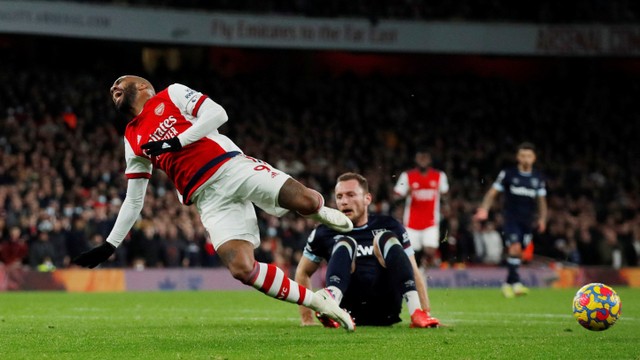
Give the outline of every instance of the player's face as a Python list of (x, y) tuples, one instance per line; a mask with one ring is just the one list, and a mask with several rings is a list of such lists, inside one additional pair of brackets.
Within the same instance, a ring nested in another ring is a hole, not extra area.
[(135, 81), (131, 78), (124, 76), (126, 77), (121, 77), (116, 80), (110, 89), (110, 93), (113, 101), (117, 110), (121, 113), (126, 115), (130, 115), (134, 103), (138, 92)]
[(428, 153), (422, 152), (420, 152), (416, 154), (415, 159), (417, 165), (421, 168), (426, 168), (430, 166), (431, 162), (431, 155)]
[(532, 150), (526, 149), (522, 149), (518, 151), (517, 155), (517, 159), (518, 165), (520, 169), (525, 171), (529, 171), (532, 169), (533, 165), (536, 160), (536, 156), (534, 151)]
[(350, 219), (354, 224), (354, 226), (362, 226), (368, 221), (367, 210), (368, 207), (371, 202), (371, 193), (366, 193), (357, 180), (347, 180), (345, 181), (341, 181), (336, 184), (335, 193), (337, 208), (350, 218)]

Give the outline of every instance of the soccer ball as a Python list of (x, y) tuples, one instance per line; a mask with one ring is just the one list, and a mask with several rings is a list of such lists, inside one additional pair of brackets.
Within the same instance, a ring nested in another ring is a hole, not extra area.
[(589, 330), (596, 331), (606, 330), (615, 324), (621, 313), (621, 300), (615, 291), (610, 287), (601, 283), (590, 283), (579, 289), (573, 300), (573, 312), (574, 316), (581, 326)]

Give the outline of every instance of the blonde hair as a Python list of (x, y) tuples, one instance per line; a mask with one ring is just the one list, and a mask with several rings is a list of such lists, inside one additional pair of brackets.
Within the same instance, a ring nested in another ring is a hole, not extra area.
[(346, 172), (341, 175), (337, 178), (337, 182), (339, 182), (351, 180), (356, 180), (362, 188), (364, 190), (364, 194), (369, 192), (369, 187), (368, 182), (366, 178), (360, 174), (352, 172)]

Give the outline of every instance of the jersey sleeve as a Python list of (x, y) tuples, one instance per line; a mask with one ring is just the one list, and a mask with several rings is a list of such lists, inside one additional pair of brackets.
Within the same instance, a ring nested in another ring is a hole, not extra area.
[(316, 238), (317, 232), (317, 227), (310, 234), (307, 240), (307, 243), (304, 248), (303, 255), (310, 260), (315, 263), (320, 263), (325, 259), (319, 255), (320, 251), (319, 247), (321, 240)]
[(205, 95), (189, 88), (181, 84), (172, 84), (168, 89), (170, 99), (188, 121), (194, 124), (178, 136), (182, 146), (186, 146), (195, 142), (211, 134), (218, 133), (217, 129), (222, 125), (227, 122), (228, 118), (227, 114), (223, 107), (218, 104)]
[(401, 196), (407, 196), (407, 195), (409, 191), (409, 185), (408, 176), (406, 172), (402, 172), (397, 181), (393, 189), (395, 193)]
[(442, 171), (440, 173), (439, 192), (442, 194), (446, 194), (449, 190), (449, 184), (447, 175)]
[(505, 188), (505, 184), (506, 174), (505, 170), (502, 170), (498, 175), (498, 176), (492, 186), (494, 189), (500, 192), (503, 192)]
[(138, 156), (135, 154), (128, 140), (125, 137), (124, 141), (125, 157), (126, 164), (125, 175), (127, 179), (131, 179), (144, 178), (148, 179), (151, 178), (153, 167), (150, 160), (144, 157)]
[(208, 97), (205, 95), (182, 84), (174, 83), (168, 87), (169, 96), (171, 100), (180, 110), (183, 114), (193, 118), (197, 117), (199, 110), (203, 103)]
[(409, 257), (415, 254), (415, 252), (411, 244), (410, 240), (409, 235), (405, 228), (401, 223), (394, 219), (393, 220), (393, 224), (390, 230), (397, 235), (402, 245), (405, 252)]
[(540, 197), (546, 197), (547, 193), (545, 180), (541, 178), (539, 187), (537, 190), (537, 196)]

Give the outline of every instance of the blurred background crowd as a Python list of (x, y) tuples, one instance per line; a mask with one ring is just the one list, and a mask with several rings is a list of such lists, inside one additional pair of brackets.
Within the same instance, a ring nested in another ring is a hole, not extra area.
[[(637, 105), (639, 64), (623, 59), (550, 59), (431, 55), (390, 55), (226, 49), (178, 49), (183, 55), (176, 62), (174, 48), (146, 49), (141, 45), (3, 35), (0, 40), (3, 57), (0, 78), (0, 261), (7, 266), (25, 266), (41, 270), (69, 267), (71, 258), (103, 241), (111, 230), (126, 190), (122, 136), (124, 125), (113, 108), (107, 91), (117, 76), (134, 72), (151, 80), (158, 90), (177, 81), (207, 94), (225, 108), (231, 120), (221, 128), (249, 155), (261, 158), (321, 192), (330, 203), (336, 177), (344, 171), (358, 171), (369, 179), (374, 200), (370, 211), (390, 214), (401, 220), (403, 204), (392, 201), (392, 189), (399, 174), (412, 166), (416, 148), (428, 145), (436, 166), (448, 175), (451, 188), (443, 210), (441, 255), (442, 266), (477, 266), (501, 264), (500, 207), (495, 207), (489, 222), (477, 223), (470, 219), (501, 168), (514, 163), (515, 145), (526, 140), (537, 144), (538, 166), (547, 176), (549, 215), (547, 231), (534, 237), (534, 260), (613, 267), (638, 266), (640, 251), (640, 161), (637, 136), (640, 132), (640, 109)], [(169, 180), (159, 171), (153, 174), (140, 218), (107, 267), (211, 267), (220, 265), (194, 208), (181, 205)], [(263, 243), (255, 252), (258, 260), (273, 262), (286, 269), (294, 269), (308, 235), (315, 224), (293, 213), (278, 219), (259, 212)], [(430, 18), (430, 14), (446, 12), (446, 17), (482, 18), (471, 0), (435, 10), (424, 1), (407, 1), (393, 7), (380, 0), (385, 16)], [(314, 1), (242, 1), (247, 7), (312, 6)], [(637, 4), (619, 0), (626, 16), (635, 17)], [(601, 1), (582, 2), (588, 11), (596, 11)], [(235, 1), (215, 1), (216, 5), (234, 10)], [(366, 17), (359, 9), (362, 2), (354, 2), (353, 12)], [(543, 14), (534, 14), (530, 21), (545, 21)], [(508, 2), (484, 1), (498, 7)], [(510, 13), (515, 20), (521, 20), (519, 13)]]

